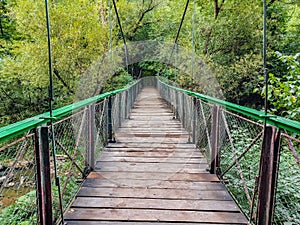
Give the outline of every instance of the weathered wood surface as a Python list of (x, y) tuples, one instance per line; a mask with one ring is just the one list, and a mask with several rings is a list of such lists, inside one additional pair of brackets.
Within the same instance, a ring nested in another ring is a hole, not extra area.
[(149, 225), (154, 224), (167, 225), (175, 223), (179, 225), (196, 224), (247, 224), (247, 221), (226, 190), (215, 175), (209, 174), (206, 170), (208, 164), (194, 144), (188, 143), (189, 134), (182, 127), (179, 121), (173, 119), (173, 113), (160, 98), (156, 89), (148, 88), (142, 91), (136, 102), (129, 119), (125, 121), (116, 134), (116, 143), (109, 144), (102, 153), (96, 164), (96, 170), (90, 174), (84, 183), (70, 209), (66, 212), (65, 219), (67, 224), (76, 225), (95, 225), (138, 224)]

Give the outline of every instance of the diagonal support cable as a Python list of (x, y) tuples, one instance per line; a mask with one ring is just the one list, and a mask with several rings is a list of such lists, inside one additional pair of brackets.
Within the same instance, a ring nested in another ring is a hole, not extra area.
[(177, 33), (174, 43), (171, 53), (170, 58), (169, 62), (170, 61), (173, 55), (175, 47), (176, 47), (179, 37), (180, 33), (183, 23), (186, 13), (189, 3), (189, 0), (187, 0), (186, 4), (181, 20), (179, 28), (177, 32)]
[[(267, 21), (266, 23), (267, 17), (267, 5), (266, 0), (264, 0), (263, 5), (263, 72), (265, 80), (265, 100), (264, 98), (265, 115), (267, 115), (268, 101), (268, 81), (269, 77), (267, 71), (267, 58), (266, 54), (267, 54), (266, 50), (267, 46)], [(265, 120), (265, 125), (266, 123), (266, 118)]]
[(126, 41), (122, 27), (120, 19), (117, 8), (115, 1), (116, 0), (112, 0), (114, 8), (117, 18), (117, 19), (120, 29), (123, 41), (125, 49), (125, 56), (126, 64), (127, 72), (129, 71), (128, 66), (128, 50)]

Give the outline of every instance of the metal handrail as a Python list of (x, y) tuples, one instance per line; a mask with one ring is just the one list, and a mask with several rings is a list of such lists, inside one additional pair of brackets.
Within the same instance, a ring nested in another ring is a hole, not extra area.
[(198, 98), (206, 102), (212, 103), (216, 105), (221, 106), (225, 108), (234, 112), (239, 113), (243, 115), (260, 121), (264, 121), (266, 118), (267, 124), (276, 126), (277, 127), (293, 133), (300, 134), (300, 122), (288, 119), (278, 116), (270, 114), (264, 115), (266, 114), (262, 111), (257, 110), (243, 106), (233, 103), (222, 100), (212, 97), (201, 94), (191, 91), (179, 88), (168, 84), (160, 80), (158, 81), (170, 88), (186, 94), (190, 96)]
[[(50, 123), (50, 116), (49, 112), (47, 112), (30, 118), (11, 124), (0, 128), (0, 143), (4, 141), (17, 136), (44, 124)], [(81, 109), (96, 102), (103, 100), (108, 97), (113, 96), (119, 93), (127, 90), (134, 85), (140, 81), (137, 81), (127, 87), (120, 89), (101, 94), (63, 107), (53, 110), (53, 114), (54, 120), (57, 120)]]

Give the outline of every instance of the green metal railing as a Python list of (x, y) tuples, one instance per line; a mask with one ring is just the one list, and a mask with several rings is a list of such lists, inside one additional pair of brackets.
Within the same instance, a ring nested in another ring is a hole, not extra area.
[[(207, 158), (210, 172), (218, 175), (242, 210), (252, 224), (300, 224), (300, 196), (299, 192), (300, 188), (300, 123), (295, 121), (272, 115), (267, 115), (263, 112), (183, 89), (171, 85), (159, 79), (157, 86), (163, 98), (167, 101), (174, 111), (174, 116), (182, 122), (183, 127), (189, 131), (191, 140)], [(266, 121), (266, 127), (263, 126)]]
[[(0, 143), (1, 143), (6, 140), (11, 138), (28, 131), (41, 125), (46, 124), (50, 122), (49, 113), (50, 112), (47, 112), (42, 114), (26, 119), (10, 125), (0, 128)], [(109, 92), (92, 97), (66, 106), (55, 110), (53, 110), (53, 117), (57, 120), (77, 111), (83, 108), (96, 102), (102, 101), (103, 100), (111, 96), (113, 96), (121, 92), (128, 90), (131, 86), (129, 87)]]
[[(300, 141), (300, 122), (265, 114), (259, 111), (193, 92), (174, 87), (153, 77), (149, 77), (138, 81), (128, 87), (103, 94), (57, 109), (53, 111), (55, 135), (55, 142), (57, 149), (57, 163), (60, 178), (64, 210), (67, 208), (87, 174), (92, 170), (101, 151), (108, 141), (114, 141), (114, 134), (128, 116), (138, 93), (145, 86), (153, 86), (158, 88), (162, 96), (173, 110), (175, 118), (180, 119), (184, 128), (190, 133), (190, 141), (195, 143), (207, 158), (210, 172), (218, 175), (220, 179), (226, 186), (252, 224), (271, 224), (260, 222), (265, 220), (266, 216), (271, 215), (270, 221), (274, 224), (283, 224), (289, 222), (296, 224), (300, 224), (300, 194), (300, 161), (299, 157)], [(0, 128), (0, 221), (4, 224), (15, 224), (26, 221), (30, 224), (38, 223), (44, 209), (39, 206), (46, 201), (45, 196), (40, 195), (40, 176), (44, 176), (46, 171), (41, 164), (46, 163), (41, 159), (45, 153), (42, 147), (49, 138), (49, 112)], [(60, 221), (58, 197), (53, 174), (53, 155), (48, 150), (49, 162), (48, 169), (51, 175), (49, 184), (52, 194), (51, 217), (56, 223)], [(13, 221), (6, 216), (20, 213), (18, 221)], [(269, 196), (272, 201), (268, 202), (263, 199), (264, 195)], [(271, 187), (264, 193), (263, 186)], [(48, 146), (47, 150), (52, 147), (48, 140)], [(266, 120), (267, 127), (263, 128)], [(263, 166), (270, 165), (269, 169)]]
[[(0, 218), (1, 224), (19, 224), (24, 221), (30, 224), (51, 224), (60, 222), (60, 208), (58, 191), (53, 170), (53, 152), (49, 151), (52, 147), (49, 139), (51, 134), (49, 112), (0, 128)], [(125, 88), (98, 95), (53, 111), (56, 151), (58, 174), (60, 178), (60, 186), (62, 193), (63, 211), (67, 208), (77, 192), (84, 179), (93, 168), (102, 149), (109, 141), (113, 141), (113, 135), (115, 131), (128, 116), (137, 95), (142, 88), (143, 82), (138, 81)]]
[(174, 90), (187, 94), (188, 96), (195, 97), (209, 103), (223, 107), (231, 111), (248, 117), (259, 121), (264, 121), (266, 117), (266, 123), (270, 125), (273, 125), (279, 128), (284, 129), (290, 132), (295, 133), (299, 135), (300, 133), (300, 122), (269, 114), (266, 116), (264, 112), (260, 111), (236, 104), (208, 96), (194, 92), (186, 90), (173, 86), (170, 85), (162, 81), (160, 81), (160, 83)]

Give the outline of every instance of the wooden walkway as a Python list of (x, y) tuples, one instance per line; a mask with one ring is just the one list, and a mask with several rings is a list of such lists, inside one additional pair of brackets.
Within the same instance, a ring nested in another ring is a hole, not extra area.
[(95, 171), (90, 174), (84, 183), (71, 207), (65, 215), (66, 224), (79, 225), (107, 224), (111, 225), (124, 224), (159, 224), (163, 225), (172, 224), (247, 224), (247, 221), (228, 193), (215, 175), (210, 174), (206, 171), (207, 165), (206, 160), (193, 144), (188, 144), (188, 134), (182, 127), (179, 121), (173, 119), (173, 114), (167, 106), (160, 98), (157, 90), (150, 88), (145, 88), (138, 97), (133, 109), (129, 120), (125, 121), (116, 135), (117, 142), (108, 145), (97, 162)]

